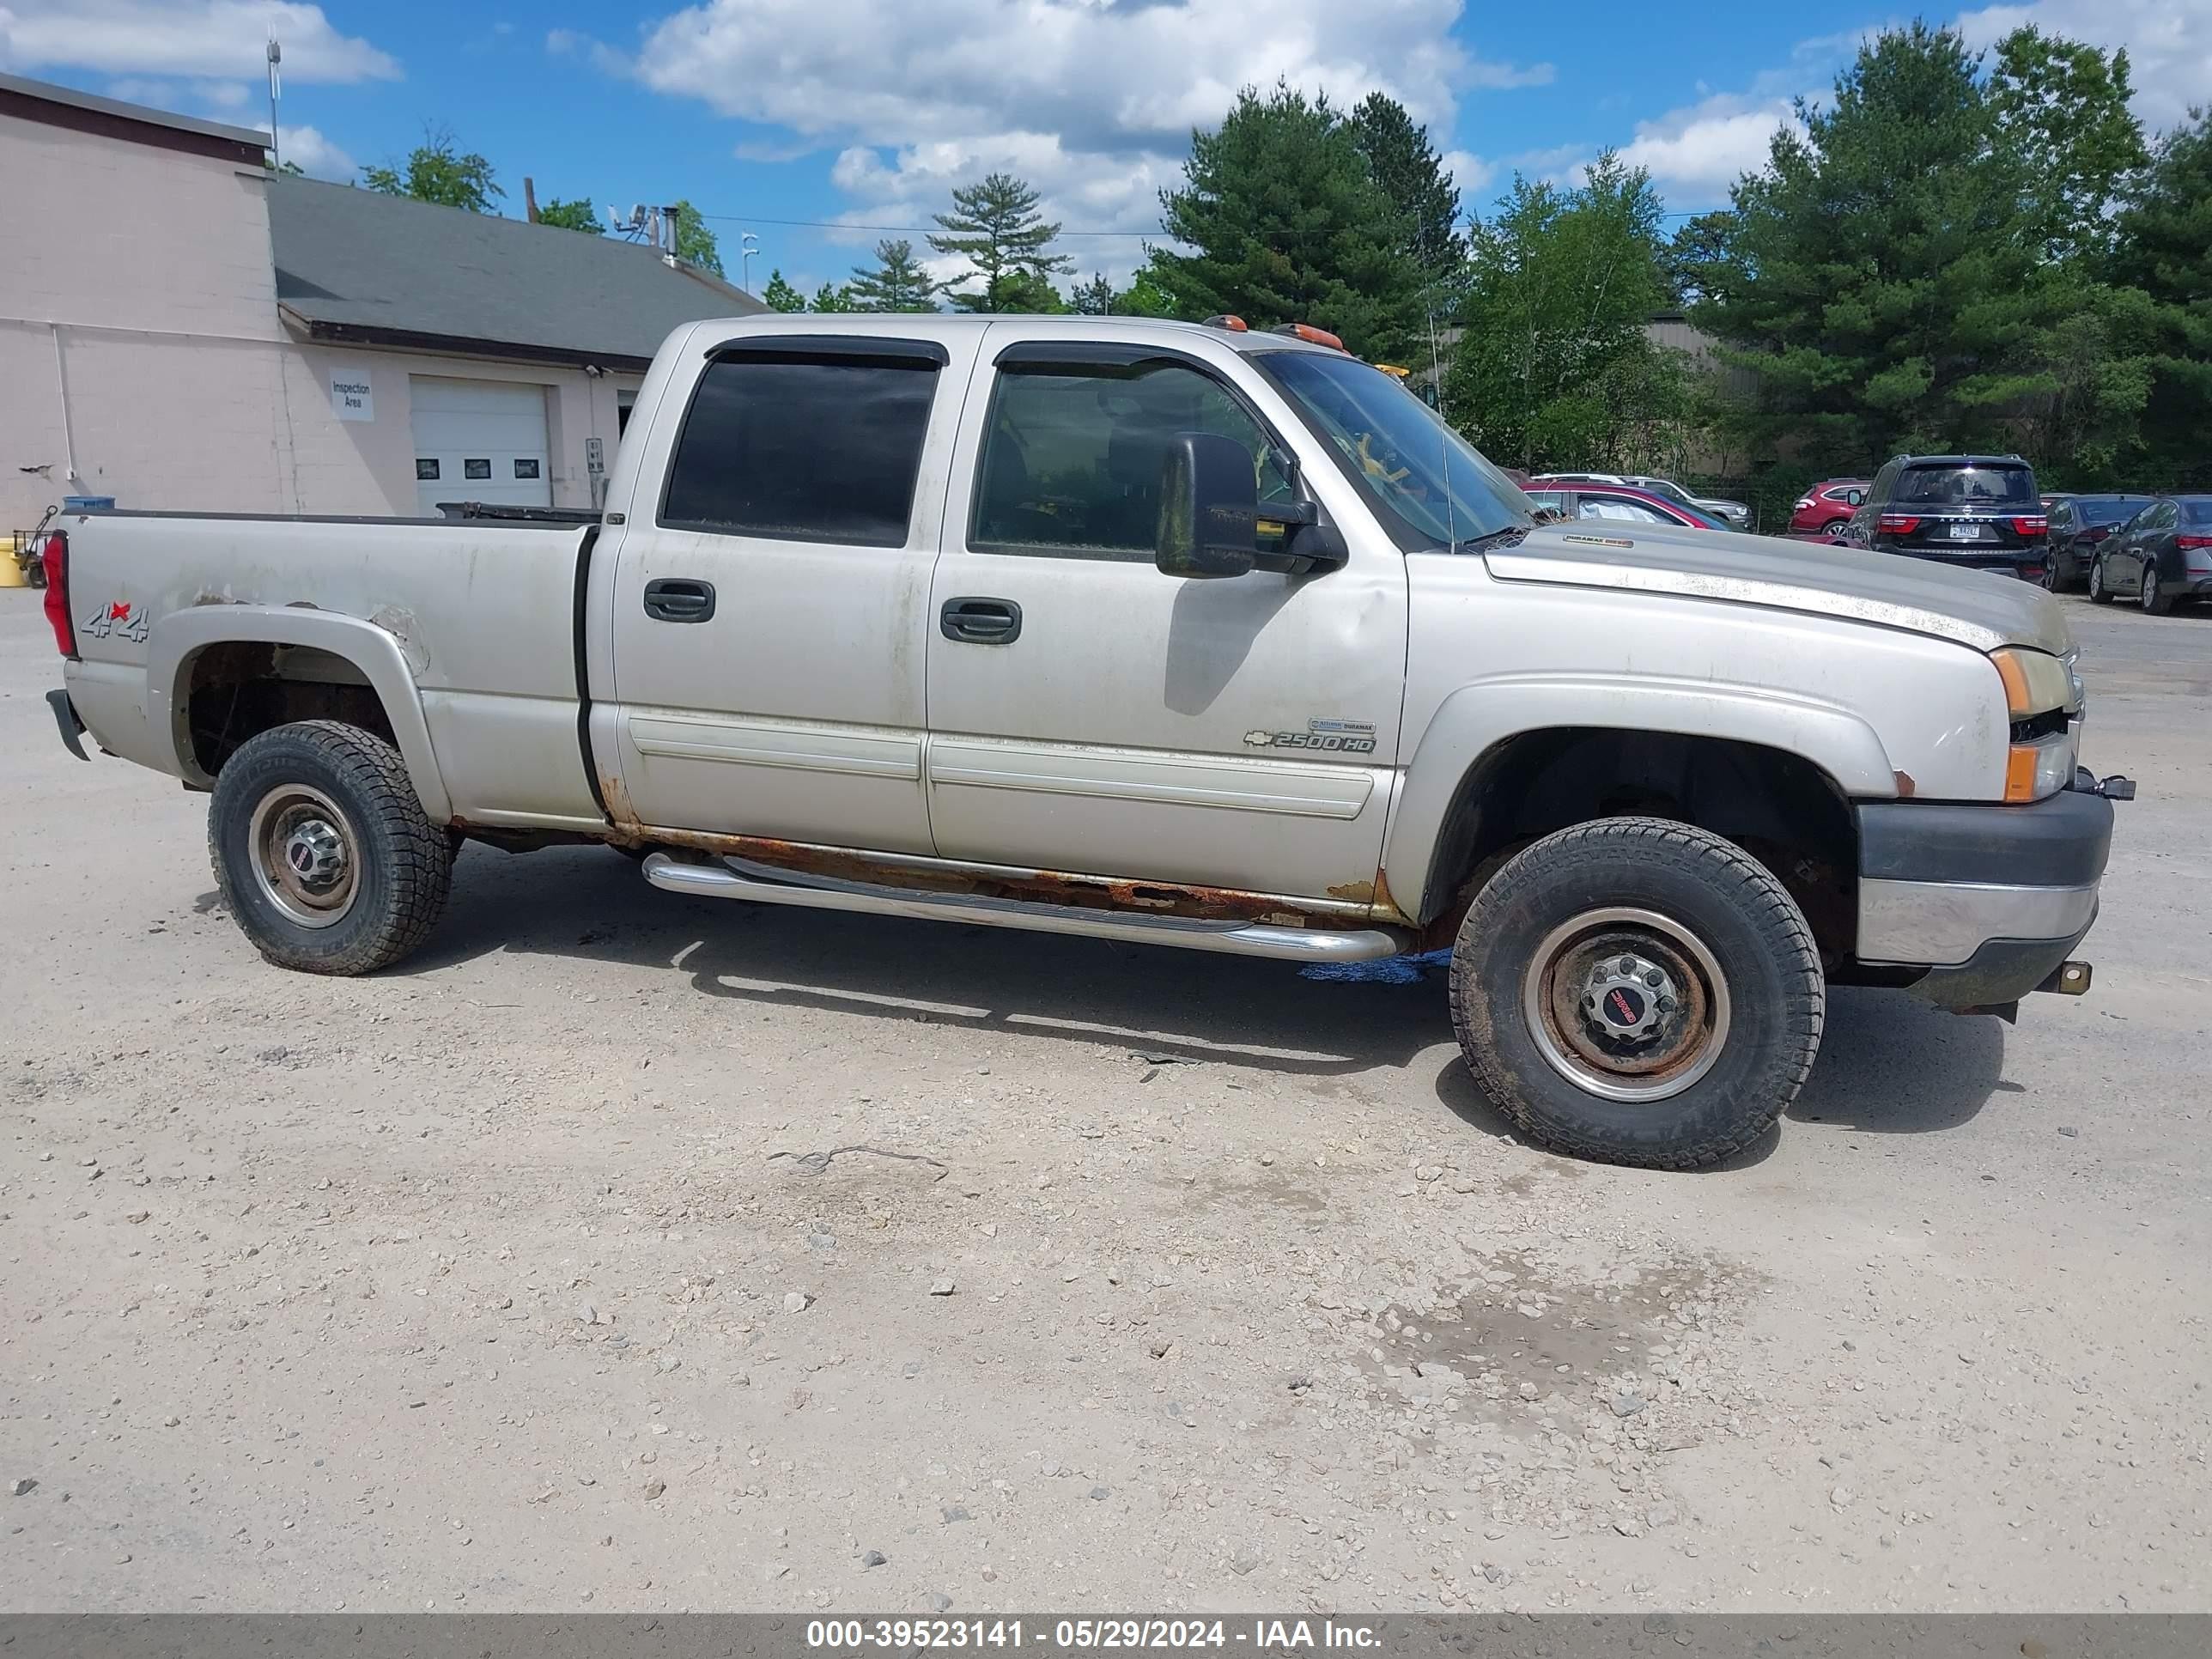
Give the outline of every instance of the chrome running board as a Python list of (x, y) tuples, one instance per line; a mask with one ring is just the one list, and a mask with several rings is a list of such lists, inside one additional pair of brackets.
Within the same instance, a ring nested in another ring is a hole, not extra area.
[(665, 890), (805, 908), (969, 923), (1314, 963), (1375, 959), (1396, 954), (1409, 947), (1401, 936), (1381, 928), (1334, 930), (1303, 929), (1252, 922), (1146, 915), (1000, 898), (927, 893), (817, 877), (769, 875), (764, 866), (733, 860), (711, 864), (689, 863), (657, 852), (645, 859), (642, 868), (649, 883)]

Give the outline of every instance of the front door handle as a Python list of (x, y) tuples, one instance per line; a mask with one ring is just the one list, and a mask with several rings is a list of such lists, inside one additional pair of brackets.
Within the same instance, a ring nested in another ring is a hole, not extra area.
[(964, 597), (946, 600), (940, 611), (940, 629), (945, 637), (959, 641), (988, 644), (1008, 644), (1019, 636), (1022, 623), (1021, 606), (1013, 601), (990, 598)]
[(690, 579), (663, 579), (648, 581), (643, 592), (643, 609), (652, 619), (672, 623), (702, 623), (712, 618), (716, 604), (713, 584)]

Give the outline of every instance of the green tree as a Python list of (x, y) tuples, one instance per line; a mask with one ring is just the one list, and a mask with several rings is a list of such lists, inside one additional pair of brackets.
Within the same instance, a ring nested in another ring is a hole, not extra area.
[(493, 200), (504, 196), (489, 161), (479, 153), (459, 151), (451, 130), (435, 125), (425, 130), (424, 142), (410, 153), (403, 167), (372, 166), (362, 169), (362, 184), (371, 191), (484, 214), (494, 212)]
[(2130, 68), (2124, 48), (2108, 54), (2094, 46), (2045, 34), (2028, 23), (1998, 41), (1986, 91), (1996, 145), (2022, 168), (2030, 213), (2048, 258), (2061, 261), (2106, 251), (2111, 244), (2111, 210), (2148, 157), (2140, 125), (2130, 111)]
[(700, 211), (686, 199), (679, 198), (671, 208), (673, 222), (673, 250), (678, 259), (720, 278), (726, 276), (716, 235), (706, 225)]
[(1349, 118), (1353, 137), (1367, 162), (1371, 177), (1401, 216), (1401, 252), (1420, 267), (1431, 282), (1448, 282), (1456, 276), (1465, 256), (1465, 244), (1458, 230), (1460, 197), (1430, 141), (1426, 128), (1414, 122), (1401, 105), (1378, 90), (1357, 105)]
[(848, 289), (836, 287), (824, 281), (819, 287), (805, 309), (817, 313), (851, 313), (861, 309)]
[(599, 218), (588, 200), (579, 198), (573, 200), (550, 200), (539, 207), (538, 223), (594, 234), (604, 234)]
[(1363, 356), (1390, 356), (1417, 337), (1423, 315), (1424, 271), (1404, 254), (1405, 228), (1401, 212), (1373, 178), (1352, 127), (1328, 102), (1280, 84), (1265, 96), (1246, 88), (1218, 130), (1194, 131), (1184, 187), (1162, 192), (1164, 229), (1194, 253), (1154, 248), (1149, 258), (1158, 287), (1174, 295), (1183, 315), (1237, 314), (1256, 329), (1300, 320), (1332, 331)]
[(1736, 227), (1735, 215), (1728, 210), (1717, 210), (1686, 219), (1676, 230), (1663, 256), (1668, 282), (1676, 304), (1686, 306), (1700, 300), (1717, 297), (1725, 292), (1733, 266), (1733, 239)]
[(1114, 314), (1116, 311), (1115, 289), (1102, 273), (1094, 273), (1093, 278), (1076, 286), (1070, 297), (1074, 310), (1081, 314), (1098, 316)]
[(1660, 237), (1661, 204), (1645, 170), (1627, 167), (1610, 150), (1589, 167), (1583, 185), (1568, 189), (1516, 176), (1493, 216), (1472, 232), (1461, 337), (1446, 377), (1444, 406), (1452, 420), (1492, 458), (1534, 471), (1556, 466), (1626, 465), (1653, 458), (1657, 433), (1682, 419), (1688, 386), (1677, 354), (1663, 353), (1650, 341), (1645, 324), (1670, 295), (1665, 245)]
[(806, 310), (806, 301), (798, 289), (787, 282), (779, 269), (774, 269), (760, 297), (771, 311), (784, 313), (799, 313)]
[(918, 313), (933, 311), (940, 284), (927, 274), (915, 257), (910, 242), (904, 240), (879, 240), (875, 248), (876, 264), (872, 267), (856, 268), (848, 289), (856, 310), (880, 313)]
[(2212, 488), (2212, 457), (2203, 436), (2212, 427), (2212, 119), (2197, 109), (2186, 124), (2162, 136), (2117, 219), (2108, 271), (2118, 291), (2140, 295), (2147, 306), (2148, 389), (2142, 426), (2149, 456), (2140, 483), (2197, 489)]
[(1729, 281), (1692, 309), (1692, 319), (1729, 343), (1723, 357), (1758, 371), (1760, 396), (1746, 415), (1754, 448), (1769, 454), (1785, 443), (1825, 465), (1866, 468), (1900, 449), (1979, 448), (2001, 442), (2011, 407), (2039, 389), (2037, 350), (2063, 298), (2042, 271), (2039, 232), (2016, 160), (1996, 148), (1975, 58), (1955, 32), (1917, 23), (1871, 40), (1838, 78), (1831, 107), (1798, 106), (1804, 130), (1778, 132), (1765, 167), (1736, 184)]
[(1050, 277), (1069, 268), (1071, 260), (1049, 250), (1061, 227), (1042, 218), (1038, 193), (1024, 181), (1006, 173), (993, 173), (980, 182), (954, 189), (952, 212), (933, 216), (945, 234), (932, 234), (927, 238), (933, 250), (967, 258), (983, 283), (981, 289), (952, 293), (955, 303), (969, 311), (1040, 310), (1038, 289), (1050, 290)]
[(1147, 264), (1138, 270), (1128, 287), (1115, 295), (1114, 314), (1180, 320), (1200, 320), (1206, 313), (1194, 310), (1176, 298), (1151, 259), (1149, 248)]

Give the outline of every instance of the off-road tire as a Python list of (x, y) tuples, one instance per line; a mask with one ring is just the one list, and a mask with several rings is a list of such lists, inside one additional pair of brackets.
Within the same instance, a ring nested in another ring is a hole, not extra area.
[[(1535, 842), (1499, 868), (1477, 896), (1457, 935), (1449, 984), (1452, 1016), (1462, 1054), (1488, 1103), (1535, 1142), (1570, 1156), (1641, 1168), (1687, 1170), (1721, 1161), (1758, 1140), (1796, 1097), (1814, 1063), (1824, 1024), (1826, 984), (1817, 946), (1802, 909), (1774, 875), (1733, 843), (1695, 825), (1627, 816), (1574, 826)], [(1632, 1103), (1613, 1101), (1577, 1085), (1544, 1056), (1523, 1007), (1524, 979), (1542, 940), (1577, 916), (1610, 906), (1656, 912), (1693, 934), (1714, 957), (1728, 982), (1731, 1023), (1711, 1070), (1671, 1098)]]
[[(224, 764), (216, 780), (210, 811), (210, 852), (216, 879), (229, 911), (265, 959), (280, 967), (333, 975), (368, 975), (398, 962), (415, 950), (434, 928), (448, 899), (453, 850), (446, 828), (431, 823), (392, 744), (360, 727), (332, 720), (311, 720), (277, 726), (249, 740)], [(301, 926), (270, 901), (252, 866), (252, 816), (268, 793), (287, 784), (305, 784), (331, 799), (350, 822), (357, 886), (350, 904), (339, 920), (322, 928)]]

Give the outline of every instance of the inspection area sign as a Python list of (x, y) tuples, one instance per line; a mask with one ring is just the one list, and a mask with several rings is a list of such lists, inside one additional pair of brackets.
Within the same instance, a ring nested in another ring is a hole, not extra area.
[(372, 375), (366, 365), (333, 365), (329, 371), (331, 398), (334, 416), (343, 422), (371, 422), (374, 420)]

